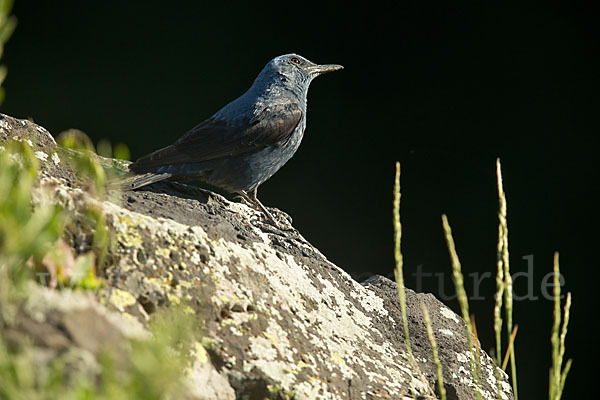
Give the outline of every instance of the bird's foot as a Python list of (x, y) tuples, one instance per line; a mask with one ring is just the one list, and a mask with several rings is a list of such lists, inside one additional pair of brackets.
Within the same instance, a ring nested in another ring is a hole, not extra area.
[(293, 220), (291, 216), (285, 212), (279, 209), (275, 208), (270, 208), (270, 212), (276, 216), (278, 220), (281, 220), (291, 226), (293, 222)]
[(258, 210), (260, 210), (260, 209), (256, 204), (252, 202), (247, 198), (241, 195), (238, 195), (234, 197), (234, 199), (243, 204), (251, 208)]
[(282, 223), (272, 215), (270, 211), (260, 202), (256, 196), (256, 189), (249, 193), (242, 191), (238, 192), (241, 197), (242, 197), (243, 201), (247, 202), (249, 206), (257, 210), (262, 212), (262, 213), (270, 223), (278, 229), (286, 231), (293, 229), (292, 224), (292, 218), (287, 214), (277, 209), (273, 209), (279, 214), (283, 214), (283, 218), (279, 218), (286, 222)]
[[(289, 231), (294, 229), (292, 225), (292, 219), (289, 215), (278, 209), (274, 208), (270, 211), (266, 209), (261, 210), (267, 221), (269, 223), (278, 229), (284, 231)], [(277, 218), (270, 212), (275, 211)]]

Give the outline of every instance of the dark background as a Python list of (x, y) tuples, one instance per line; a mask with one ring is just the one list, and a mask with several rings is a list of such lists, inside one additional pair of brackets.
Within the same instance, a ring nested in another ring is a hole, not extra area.
[[(285, 2), (238, 4), (229, 2), (142, 2), (16, 1), (14, 12), (20, 22), (6, 47), (3, 62), (9, 69), (2, 112), (21, 118), (31, 118), (55, 134), (70, 127), (83, 130), (96, 141), (103, 138), (128, 145), (134, 158), (168, 144), (246, 90), (267, 61), (277, 55), (294, 51), (318, 63), (343, 63), (345, 70), (316, 79), (309, 93), (308, 129), (297, 155), (260, 189), (260, 197), (266, 205), (278, 207), (293, 216), (295, 226), (331, 260), (361, 280), (374, 273), (389, 275), (393, 269), (392, 238), (392, 186), (395, 160), (401, 160), (403, 240), (407, 287), (418, 285), (412, 274), (420, 264), (424, 272), (446, 274), (443, 288), (434, 277), (424, 279), (422, 290), (441, 296), (452, 293), (449, 261), (441, 229), (440, 214), (448, 213), (465, 273), (495, 273), (497, 222), (495, 159), (501, 157), (509, 206), (510, 246), (513, 272), (526, 271), (524, 256), (534, 255), (533, 295), (540, 296), (541, 280), (551, 270), (553, 251), (559, 250), (567, 290), (573, 291), (573, 308), (566, 356), (576, 358), (567, 383), (565, 398), (593, 398), (595, 389), (586, 370), (595, 344), (589, 333), (597, 318), (595, 297), (598, 277), (596, 197), (600, 72), (598, 15), (588, 2), (550, 3), (460, 2), (444, 5), (413, 1), (372, 4)], [(516, 344), (521, 399), (547, 398), (552, 302), (542, 299), (516, 303), (515, 322), (520, 325)], [(492, 348), (493, 279), (485, 280), (479, 293), (487, 299), (472, 303), (484, 349)], [(525, 294), (528, 285), (523, 278), (515, 284), (519, 294)], [(445, 302), (458, 311), (455, 301)]]

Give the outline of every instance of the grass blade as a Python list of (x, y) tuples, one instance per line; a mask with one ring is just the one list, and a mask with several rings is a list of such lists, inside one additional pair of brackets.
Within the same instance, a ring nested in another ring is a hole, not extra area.
[(431, 323), (431, 322), (427, 308), (423, 302), (421, 305), (423, 312), (429, 341), (432, 347), (432, 352), (437, 374), (438, 391), (440, 395), (441, 400), (446, 400), (446, 393), (445, 388), (443, 382), (443, 371), (441, 363), (438, 354), (437, 345)]
[(472, 352), (471, 367), (474, 380), (477, 387), (476, 398), (481, 400), (481, 383), (479, 370), (480, 368), (479, 361), (476, 356), (476, 352), (474, 346), (473, 336), (471, 330), (471, 320), (469, 312), (468, 298), (464, 286), (464, 279), (462, 274), (460, 261), (456, 251), (451, 229), (446, 215), (442, 215), (442, 222), (448, 249), (450, 254), (451, 261), (453, 272), (453, 279), (461, 311), (462, 316), (465, 322), (466, 334), (470, 351)]

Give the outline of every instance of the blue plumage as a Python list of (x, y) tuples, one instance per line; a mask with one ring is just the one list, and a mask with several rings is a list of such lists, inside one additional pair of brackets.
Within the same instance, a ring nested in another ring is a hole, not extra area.
[(185, 180), (199, 180), (232, 193), (238, 193), (258, 207), (274, 222), (273, 218), (256, 197), (257, 188), (281, 168), (295, 153), (302, 139), (306, 125), (307, 90), (312, 80), (320, 74), (341, 69), (340, 65), (317, 65), (296, 54), (289, 54), (274, 58), (263, 69), (247, 92), (221, 109), (211, 117), (192, 129), (173, 144), (139, 159), (130, 166), (130, 170), (140, 175), (131, 186), (135, 189), (164, 179)]

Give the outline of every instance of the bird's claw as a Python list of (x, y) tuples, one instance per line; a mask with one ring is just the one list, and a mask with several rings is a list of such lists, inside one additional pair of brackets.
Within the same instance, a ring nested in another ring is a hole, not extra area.
[(293, 221), (292, 217), (288, 214), (283, 211), (276, 208), (272, 208), (271, 211), (271, 212), (275, 212), (275, 214), (277, 214), (278, 219), (281, 219), (285, 221), (290, 225), (292, 225)]
[[(283, 214), (283, 218), (276, 219), (270, 211), (266, 210), (268, 213), (263, 213), (268, 223), (269, 223), (278, 229), (284, 231), (289, 231), (294, 229), (292, 225), (292, 218), (285, 213), (277, 209), (271, 209), (276, 211), (277, 214)], [(285, 221), (282, 224), (281, 220)], [(276, 215), (279, 217), (281, 215)]]

